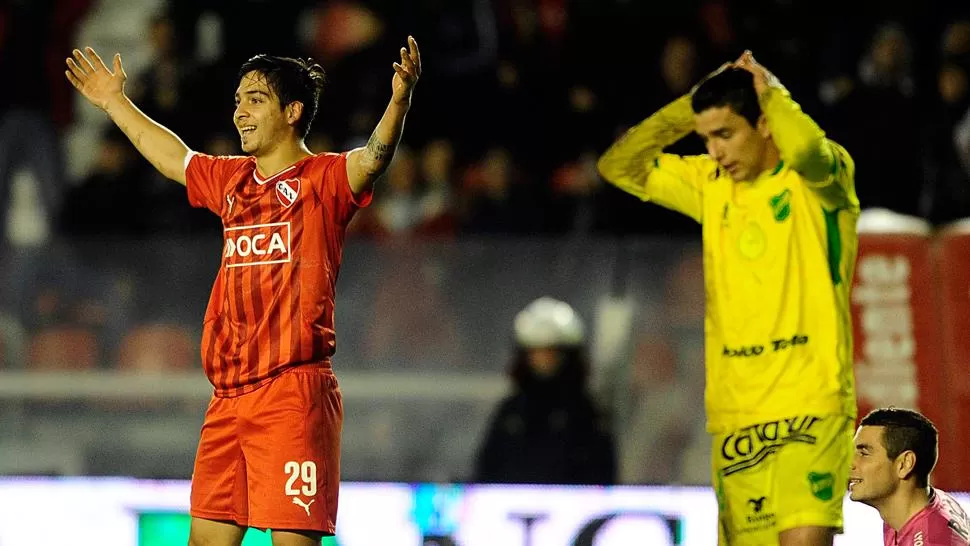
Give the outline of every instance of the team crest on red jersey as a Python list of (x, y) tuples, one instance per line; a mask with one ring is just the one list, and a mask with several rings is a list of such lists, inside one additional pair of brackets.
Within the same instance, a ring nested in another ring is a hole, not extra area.
[(299, 177), (294, 179), (286, 179), (278, 181), (275, 186), (276, 190), (276, 195), (283, 206), (289, 208), (297, 199), (300, 192), (300, 181)]

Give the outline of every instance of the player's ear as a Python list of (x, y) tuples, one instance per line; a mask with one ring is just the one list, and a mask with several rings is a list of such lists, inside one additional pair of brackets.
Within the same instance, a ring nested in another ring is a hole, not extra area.
[(295, 125), (303, 115), (303, 103), (299, 101), (294, 101), (287, 105), (284, 113), (288, 124)]
[(761, 136), (765, 139), (771, 139), (771, 131), (765, 115), (761, 114), (758, 119), (756, 125), (756, 129)]
[(914, 471), (916, 462), (916, 457), (914, 451), (908, 450), (900, 454), (896, 459), (894, 464), (897, 476), (900, 479), (905, 479), (912, 475)]

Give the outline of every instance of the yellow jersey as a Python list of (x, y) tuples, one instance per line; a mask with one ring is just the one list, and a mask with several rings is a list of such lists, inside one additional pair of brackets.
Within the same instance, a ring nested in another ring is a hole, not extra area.
[(663, 149), (694, 130), (694, 118), (689, 95), (674, 101), (626, 133), (599, 161), (599, 170), (608, 181), (637, 197), (683, 213), (702, 224), (706, 301), (705, 319), (706, 403), (709, 431), (716, 433), (796, 415), (838, 414), (854, 417), (856, 412), (849, 300), (857, 250), (856, 223), (861, 209), (854, 189), (854, 162), (842, 147), (827, 139), (816, 123), (793, 101), (785, 88), (779, 86), (768, 89), (758, 97), (782, 161), (750, 182), (735, 182), (709, 155), (683, 157), (663, 153)]

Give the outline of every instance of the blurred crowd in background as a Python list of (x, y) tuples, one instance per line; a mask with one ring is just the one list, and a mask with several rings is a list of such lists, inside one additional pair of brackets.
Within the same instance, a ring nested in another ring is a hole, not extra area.
[[(353, 232), (365, 238), (460, 237), (471, 234), (548, 235), (581, 234), (695, 234), (693, 222), (637, 201), (604, 184), (595, 171), (595, 159), (619, 134), (670, 100), (689, 91), (700, 77), (749, 47), (832, 137), (846, 146), (858, 163), (858, 194), (865, 208), (884, 207), (939, 224), (970, 215), (970, 9), (957, 2), (853, 2), (783, 0), (648, 2), (601, 0), (237, 1), (150, 1), (125, 30), (85, 34), (84, 27), (114, 9), (133, 10), (138, 2), (79, 0), (12, 0), (0, 5), (0, 70), (6, 82), (0, 89), (0, 207), (5, 213), (23, 193), (13, 182), (18, 163), (35, 168), (36, 194), (53, 235), (188, 236), (218, 232), (218, 220), (187, 206), (182, 187), (164, 182), (102, 116), (81, 116), (75, 94), (63, 77), (63, 59), (85, 36), (129, 36), (93, 45), (122, 47), (137, 40), (146, 57), (128, 72), (128, 92), (142, 109), (181, 136), (191, 148), (216, 154), (238, 153), (238, 137), (230, 121), (239, 65), (258, 52), (315, 58), (328, 71), (329, 84), (308, 142), (312, 151), (342, 151), (365, 143), (390, 94), (391, 65), (408, 33), (417, 37), (426, 62), (401, 147), (373, 206), (354, 221)], [(691, 135), (675, 148), (680, 153), (703, 153), (699, 140)], [(29, 232), (33, 215), (21, 212), (13, 229)], [(63, 145), (69, 132), (83, 135), (84, 144)]]

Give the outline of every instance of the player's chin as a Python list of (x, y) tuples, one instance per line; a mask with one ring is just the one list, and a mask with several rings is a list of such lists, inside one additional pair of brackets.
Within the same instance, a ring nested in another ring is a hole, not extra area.
[(849, 489), (849, 499), (856, 502), (866, 502), (867, 498), (864, 492), (857, 490), (858, 486), (857, 485), (854, 487)]

